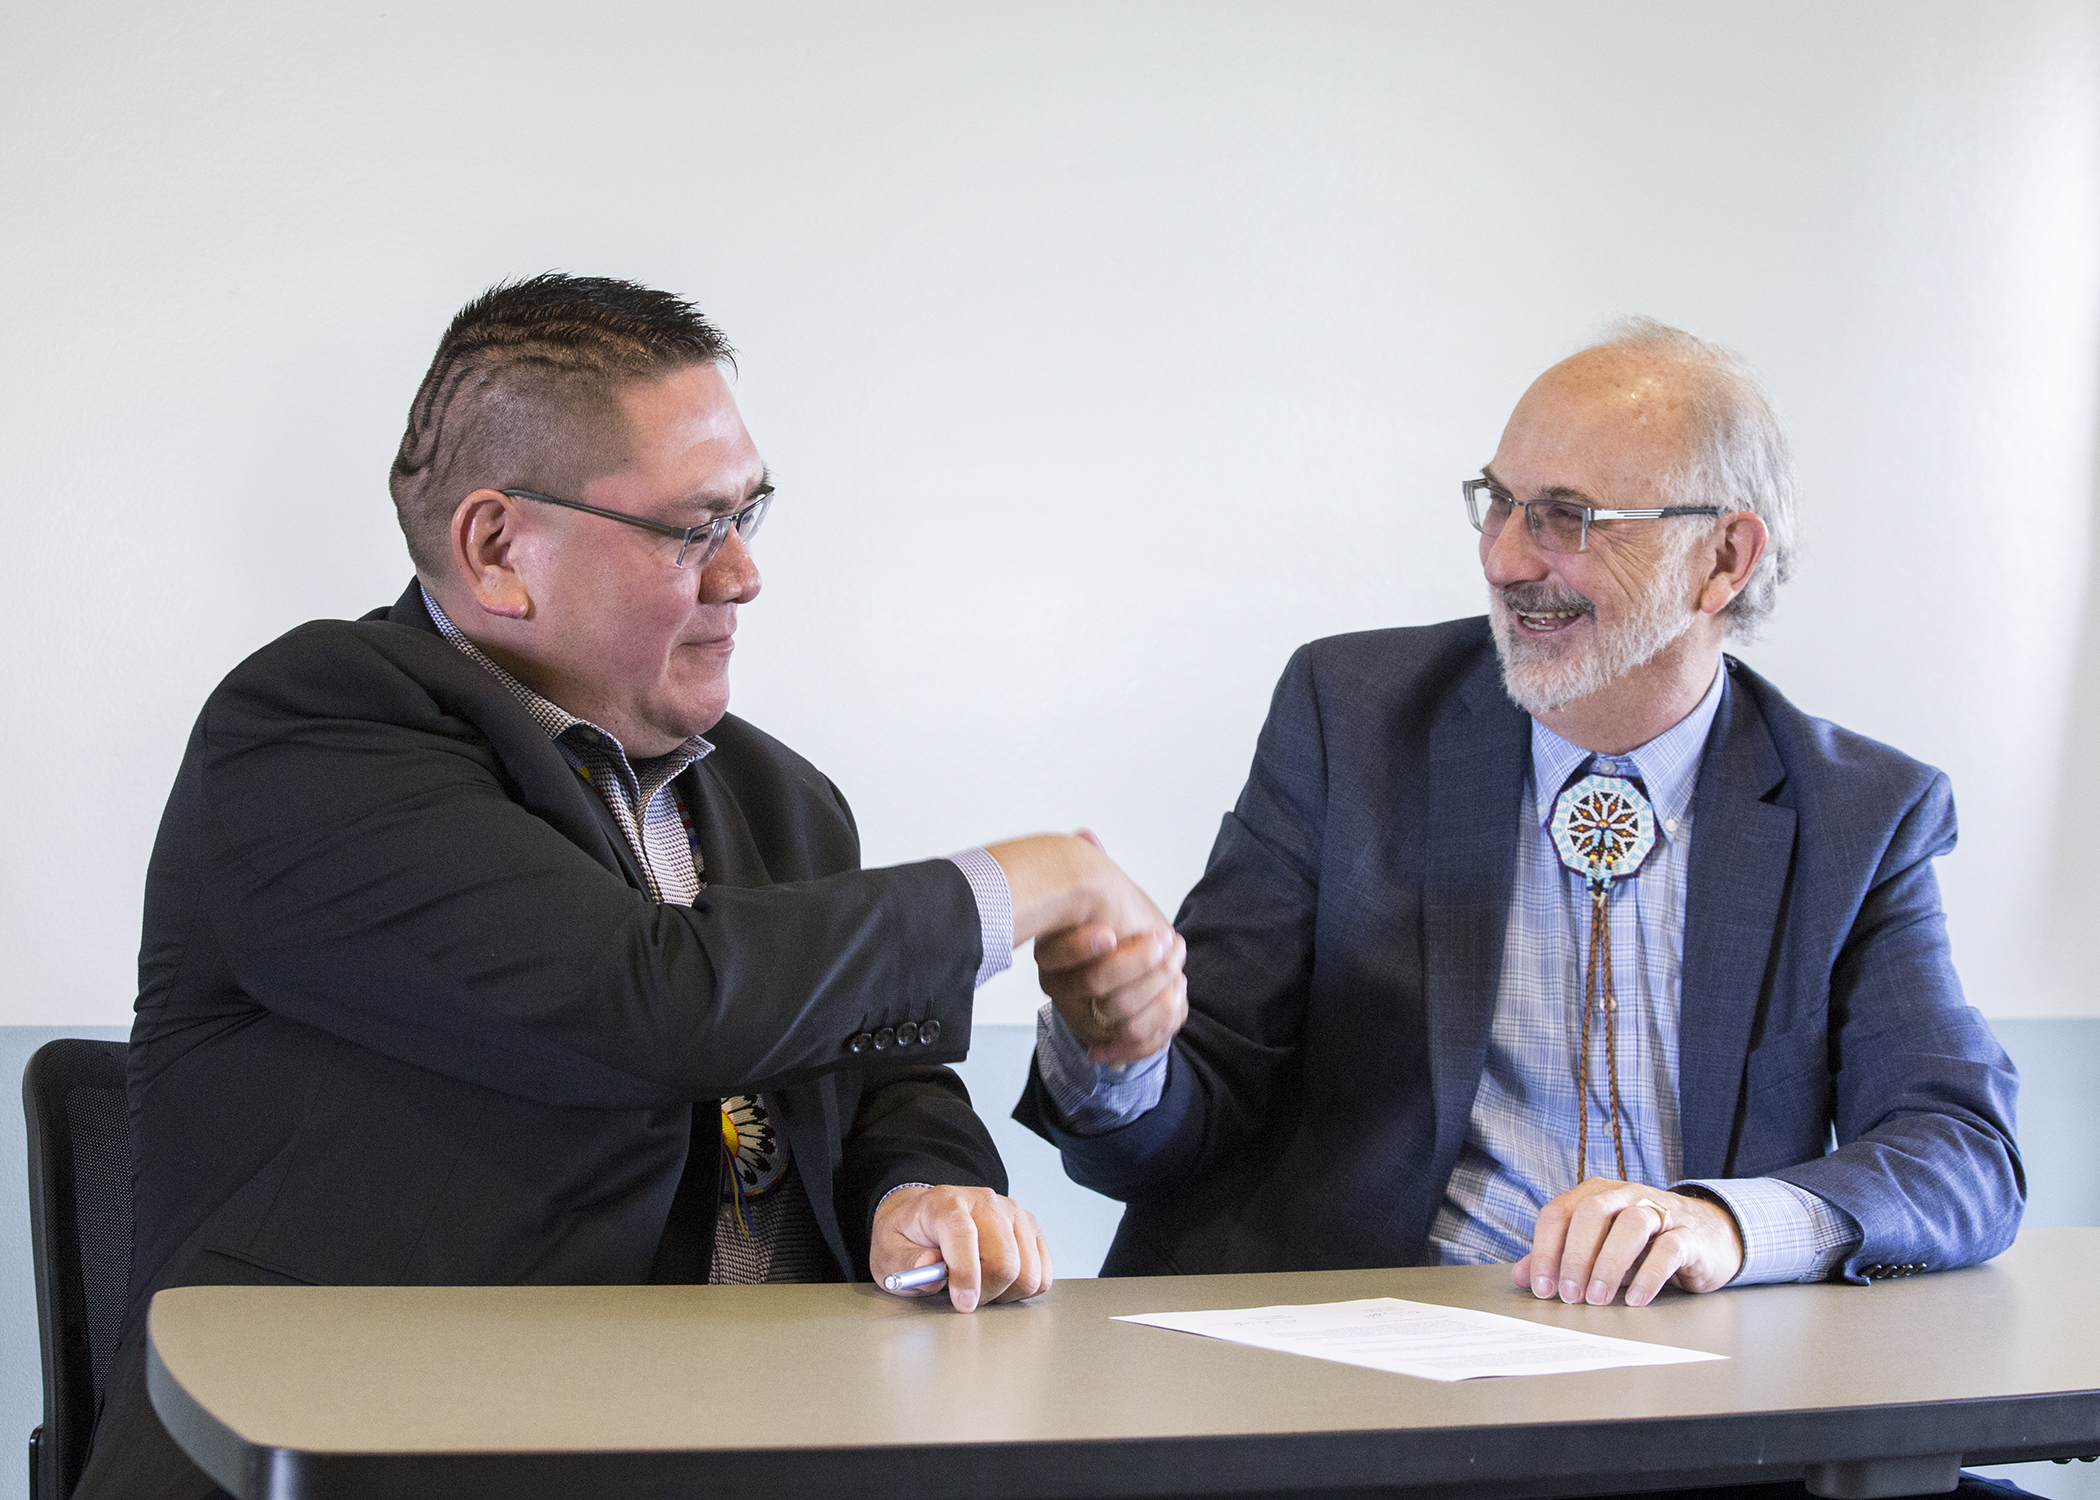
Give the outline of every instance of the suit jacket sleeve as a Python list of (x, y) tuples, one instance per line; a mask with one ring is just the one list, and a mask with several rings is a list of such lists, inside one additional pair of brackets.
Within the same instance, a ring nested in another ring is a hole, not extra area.
[[(169, 907), (210, 928), (241, 993), (265, 1008), (386, 1055), (487, 1087), (554, 1104), (625, 1110), (781, 1087), (849, 1062), (851, 1036), (870, 1027), (936, 1018), (944, 1029), (926, 1062), (964, 1056), (980, 942), (974, 902), (964, 877), (947, 860), (745, 889), (710, 886), (692, 909), (656, 904), (590, 848), (588, 793), (519, 711), (514, 745), (488, 729), (493, 682), (435, 637), (384, 625), (305, 627), (238, 668), (205, 707), (170, 805), (154, 879), (190, 886)], [(187, 935), (165, 930), (141, 963), (148, 976), (177, 967)]]
[(2012, 1243), (2021, 1218), (2026, 1186), (2014, 1136), (2016, 1074), (1980, 1016), (1966, 1004), (1952, 963), (1932, 860), (1954, 847), (1956, 829), (1951, 791), (1945, 776), (1934, 772), (1920, 795), (1903, 811), (1830, 970), (1826, 1055), (1802, 1059), (1811, 1072), (1790, 1080), (1768, 1075), (1747, 1099), (1743, 1159), (1760, 1155), (1758, 1116), (1784, 1112), (1826, 1088), (1836, 1151), (1759, 1172), (1810, 1190), (1852, 1215), (1864, 1237), (1840, 1273), (1858, 1280), (1860, 1266), (1913, 1264), (1937, 1270), (1988, 1259)]

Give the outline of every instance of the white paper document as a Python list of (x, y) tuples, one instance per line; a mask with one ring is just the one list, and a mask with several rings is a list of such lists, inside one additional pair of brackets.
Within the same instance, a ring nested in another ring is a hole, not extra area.
[(1376, 1298), (1321, 1304), (1123, 1316), (1119, 1320), (1439, 1381), (1454, 1381), (1493, 1376), (1547, 1374), (1725, 1359), (1725, 1355), (1588, 1334), (1478, 1311), (1389, 1298)]

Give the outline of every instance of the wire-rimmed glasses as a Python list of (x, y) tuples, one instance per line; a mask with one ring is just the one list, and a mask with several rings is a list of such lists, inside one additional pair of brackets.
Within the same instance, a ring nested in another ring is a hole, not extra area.
[(679, 541), (679, 547), (672, 564), (683, 569), (704, 568), (711, 562), (732, 528), (748, 544), (760, 527), (775, 493), (772, 485), (761, 485), (747, 505), (736, 511), (690, 527), (681, 527), (526, 489), (505, 489), (501, 494), (593, 514)]
[(1592, 521), (1645, 520), (1689, 515), (1720, 516), (1726, 512), (1716, 506), (1674, 506), (1653, 508), (1613, 509), (1593, 507), (1556, 499), (1519, 501), (1486, 476), (1461, 481), (1471, 524), (1490, 540), (1499, 536), (1514, 510), (1522, 508), (1531, 538), (1544, 552), (1575, 553), (1586, 550), (1588, 530)]

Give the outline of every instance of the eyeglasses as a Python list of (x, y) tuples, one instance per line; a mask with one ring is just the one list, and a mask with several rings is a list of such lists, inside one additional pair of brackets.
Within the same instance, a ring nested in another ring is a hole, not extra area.
[(1461, 481), (1470, 519), (1475, 529), (1492, 540), (1500, 535), (1513, 510), (1522, 509), (1529, 534), (1543, 552), (1576, 553), (1586, 550), (1588, 529), (1593, 521), (1646, 520), (1690, 515), (1719, 516), (1726, 512), (1715, 506), (1680, 506), (1632, 509), (1612, 509), (1589, 507), (1556, 500), (1519, 501), (1495, 485), (1494, 481), (1484, 477)]
[(593, 514), (679, 541), (679, 547), (672, 565), (683, 569), (704, 568), (712, 561), (732, 528), (746, 544), (754, 537), (764, 519), (775, 493), (771, 485), (761, 485), (747, 506), (692, 527), (681, 527), (628, 515), (624, 513), (525, 489), (509, 489), (501, 491), (505, 495)]

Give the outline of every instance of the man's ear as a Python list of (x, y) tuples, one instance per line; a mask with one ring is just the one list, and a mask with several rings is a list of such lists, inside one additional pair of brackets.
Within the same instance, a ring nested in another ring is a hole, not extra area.
[(494, 489), (476, 489), (462, 500), (452, 516), (450, 535), (453, 560), (475, 602), (484, 613), (511, 619), (528, 619), (533, 604), (525, 581), (516, 570), (514, 554), (521, 530), (518, 501)]
[(1721, 517), (1721, 531), (1710, 571), (1702, 586), (1697, 605), (1704, 614), (1717, 615), (1742, 591), (1768, 544), (1768, 531), (1762, 519), (1750, 512), (1732, 512)]

